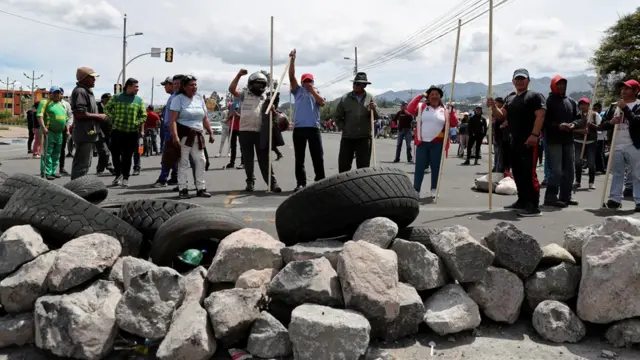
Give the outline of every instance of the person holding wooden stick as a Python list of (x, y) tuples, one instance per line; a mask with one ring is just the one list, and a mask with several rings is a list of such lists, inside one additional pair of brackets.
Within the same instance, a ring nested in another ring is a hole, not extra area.
[(618, 124), (615, 138), (612, 139), (613, 147), (608, 155), (613, 157), (612, 168), (607, 170), (612, 176), (609, 199), (603, 206), (609, 209), (621, 209), (622, 205), (621, 203), (622, 199), (626, 165), (631, 168), (630, 174), (633, 179), (633, 195), (635, 204), (635, 211), (640, 213), (640, 100), (637, 99), (640, 92), (640, 83), (635, 80), (629, 80), (624, 82), (621, 91), (621, 95), (622, 99), (616, 104), (617, 108), (616, 115), (609, 121), (603, 122), (600, 127), (601, 130), (608, 130)]
[[(458, 123), (457, 117), (451, 116), (450, 112), (446, 110), (442, 101), (443, 91), (439, 87), (431, 86), (426, 92), (417, 96), (408, 104), (407, 111), (416, 117), (417, 125), (415, 137), (414, 141), (416, 146), (416, 150), (414, 180), (414, 189), (420, 194), (426, 168), (431, 168), (431, 187), (427, 197), (431, 198), (436, 195), (442, 154), (445, 151), (444, 142), (446, 122), (450, 120), (450, 127), (456, 127)], [(427, 99), (426, 104), (421, 103), (422, 99)]]
[(372, 154), (373, 141), (372, 132), (371, 111), (375, 120), (382, 118), (374, 101), (373, 95), (365, 90), (366, 86), (370, 84), (367, 78), (367, 74), (363, 72), (358, 72), (354, 77), (352, 91), (342, 96), (337, 105), (334, 114), (335, 121), (342, 133), (338, 158), (338, 171), (341, 173), (351, 170), (353, 160), (355, 154), (356, 168), (362, 168), (369, 167)]
[(518, 69), (514, 72), (512, 82), (516, 91), (508, 95), (502, 108), (498, 107), (495, 101), (490, 96), (487, 100), (487, 106), (491, 108), (493, 116), (498, 119), (505, 120), (512, 137), (511, 154), (512, 174), (518, 190), (518, 201), (504, 208), (516, 210), (518, 215), (526, 217), (542, 215), (539, 208), (540, 188), (536, 171), (538, 141), (544, 123), (546, 108), (545, 100), (542, 94), (529, 90), (529, 72), (525, 69)]
[(586, 98), (581, 98), (578, 103), (582, 118), (576, 126), (574, 130), (575, 172), (575, 182), (573, 186), (576, 189), (581, 187), (582, 167), (584, 156), (587, 160), (589, 187), (590, 190), (596, 190), (594, 185), (596, 170), (596, 143), (598, 135), (597, 129), (601, 122), (600, 115), (596, 112), (590, 110), (590, 99)]

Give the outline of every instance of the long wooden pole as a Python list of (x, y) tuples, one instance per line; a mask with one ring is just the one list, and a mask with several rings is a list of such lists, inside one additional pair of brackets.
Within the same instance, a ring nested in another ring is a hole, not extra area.
[(437, 180), (436, 192), (434, 200), (434, 203), (437, 204), (440, 191), (441, 180), (443, 176), (443, 172), (446, 154), (446, 148), (449, 141), (450, 119), (450, 110), (452, 109), (454, 96), (455, 84), (458, 59), (461, 28), (462, 24), (461, 19), (459, 19), (458, 24), (455, 51), (452, 76), (450, 92), (449, 105), (445, 112), (446, 116), (445, 127), (443, 142), (443, 147), (440, 160), (439, 173)]
[(374, 113), (373, 109), (370, 109), (370, 113), (371, 133), (371, 151), (369, 167), (373, 167), (377, 165), (376, 153), (375, 136), (375, 129), (374, 131), (375, 126)]
[[(492, 129), (493, 125), (492, 109), (488, 108), (488, 119), (489, 123), (488, 130), (488, 146), (489, 150), (488, 163), (488, 181), (489, 187), (488, 199), (489, 205), (488, 203), (489, 210), (492, 210), (493, 180), (492, 182), (493, 150), (493, 133)], [(489, 0), (489, 35), (488, 58), (488, 97), (492, 97), (492, 61), (493, 39), (493, 0)]]
[(273, 69), (274, 39), (274, 17), (271, 15), (270, 28), (270, 69), (269, 86), (269, 90), (272, 91), (271, 97), (271, 101), (270, 105), (267, 110), (269, 111), (269, 122), (268, 126), (269, 130), (268, 153), (268, 187), (267, 192), (271, 192), (272, 182), (271, 180), (272, 176), (272, 150), (273, 122), (273, 112), (269, 110), (271, 110), (271, 106), (275, 98), (275, 92), (273, 92)]
[(589, 120), (592, 114), (593, 105), (595, 104), (597, 93), (597, 88), (599, 84), (599, 71), (596, 76), (594, 87), (590, 98), (591, 106), (591, 111), (588, 112), (587, 116), (587, 120), (585, 124), (586, 128), (586, 131), (583, 138), (583, 141), (581, 149), (580, 158), (581, 163), (583, 159), (587, 141), (587, 137), (589, 130), (588, 126)]
[[(615, 123), (612, 137), (610, 142), (609, 155), (607, 165), (601, 197), (600, 206), (606, 208), (605, 200), (607, 191), (609, 186), (609, 178), (611, 170), (613, 164), (613, 160), (615, 149), (615, 144), (617, 136), (617, 133), (619, 129), (619, 125)], [(619, 108), (616, 108), (615, 112), (613, 117), (623, 116), (623, 115)]]

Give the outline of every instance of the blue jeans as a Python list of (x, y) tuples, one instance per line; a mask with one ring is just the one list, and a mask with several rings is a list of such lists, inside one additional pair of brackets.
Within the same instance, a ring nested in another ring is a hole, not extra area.
[(629, 169), (627, 181), (632, 181), (634, 202), (640, 205), (640, 149), (636, 149), (633, 145), (629, 145), (623, 149), (610, 152), (610, 157), (613, 153), (613, 162), (611, 172), (611, 183), (609, 199), (619, 203), (622, 201), (623, 190), (625, 183), (625, 173), (627, 168)]
[(543, 138), (542, 143), (542, 145), (543, 149), (542, 149), (544, 157), (543, 161), (544, 167), (544, 181), (548, 181), (549, 179), (550, 172), (549, 165), (549, 154), (547, 150), (547, 145), (546, 138)]
[(443, 149), (443, 143), (431, 142), (424, 142), (417, 146), (416, 151), (414, 182), (414, 189), (419, 192), (420, 192), (426, 169), (431, 168), (431, 190), (436, 190), (440, 167), (440, 163)]
[(545, 196), (545, 201), (557, 201), (555, 200), (567, 201), (571, 200), (573, 180), (574, 180), (575, 151), (573, 143), (567, 144), (550, 144), (546, 143), (547, 154), (546, 158), (549, 168), (549, 176)]
[(403, 140), (406, 144), (407, 152), (407, 160), (410, 161), (412, 160), (412, 152), (411, 145), (412, 137), (411, 130), (407, 129), (405, 130), (398, 131), (395, 160), (399, 162), (403, 143)]

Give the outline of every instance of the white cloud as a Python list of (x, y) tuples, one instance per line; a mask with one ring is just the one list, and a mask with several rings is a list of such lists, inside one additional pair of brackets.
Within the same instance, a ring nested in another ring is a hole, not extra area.
[[(339, 76), (342, 80), (320, 90), (330, 99), (350, 90), (353, 62), (343, 58), (353, 56), (353, 48), (357, 45), (359, 69), (368, 73), (372, 92), (418, 88), (450, 81), (455, 41), (455, 31), (435, 40), (444, 30), (455, 28), (457, 11), (469, 5), (461, 0), (440, 7), (427, 7), (423, 0), (403, 0), (391, 5), (388, 1), (370, 0), (366, 6), (341, 0), (325, 0), (321, 2), (270, 2), (247, 0), (241, 3), (223, 3), (186, 0), (179, 2), (140, 0), (133, 1), (117, 0), (82, 1), (78, 0), (0, 0), (0, 9), (42, 22), (101, 35), (97, 36), (63, 30), (0, 13), (0, 31), (5, 35), (0, 53), (0, 74), (30, 85), (22, 73), (46, 74), (37, 84), (48, 87), (51, 81), (70, 90), (75, 82), (74, 76), (77, 66), (91, 66), (101, 74), (95, 93), (110, 92), (122, 65), (122, 14), (128, 14), (128, 32), (144, 32), (144, 36), (129, 38), (128, 58), (148, 51), (152, 47), (173, 47), (175, 51), (174, 63), (166, 63), (161, 59), (142, 57), (127, 67), (127, 74), (140, 80), (142, 96), (149, 102), (151, 95), (151, 80), (154, 76), (157, 84), (165, 77), (177, 73), (192, 73), (200, 79), (199, 88), (208, 95), (214, 90), (224, 92), (239, 68), (246, 68), (251, 72), (269, 68), (270, 15), (274, 15), (274, 72), (279, 78), (291, 47), (298, 50), (297, 73), (312, 72), (319, 86)], [(541, 0), (531, 7), (523, 0), (514, 0), (494, 13), (493, 76), (495, 84), (508, 81), (514, 68), (527, 67), (534, 77), (562, 73), (575, 73), (589, 69), (587, 61), (605, 29), (618, 19), (618, 15), (634, 11), (637, 1), (620, 0), (610, 3), (594, 3), (587, 6), (576, 0)], [(487, 82), (488, 21), (486, 15), (462, 27), (457, 80)], [(448, 16), (446, 23), (411, 39), (418, 30)], [(154, 88), (154, 103), (165, 102), (166, 96), (160, 86)], [(391, 53), (395, 46), (403, 42), (404, 46)]]

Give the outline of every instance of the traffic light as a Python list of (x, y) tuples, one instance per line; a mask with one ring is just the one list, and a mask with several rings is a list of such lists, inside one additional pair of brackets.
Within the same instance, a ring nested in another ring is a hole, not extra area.
[(169, 47), (165, 49), (165, 62), (173, 62), (173, 48)]
[(114, 94), (118, 94), (122, 92), (122, 85), (120, 84), (114, 84)]

